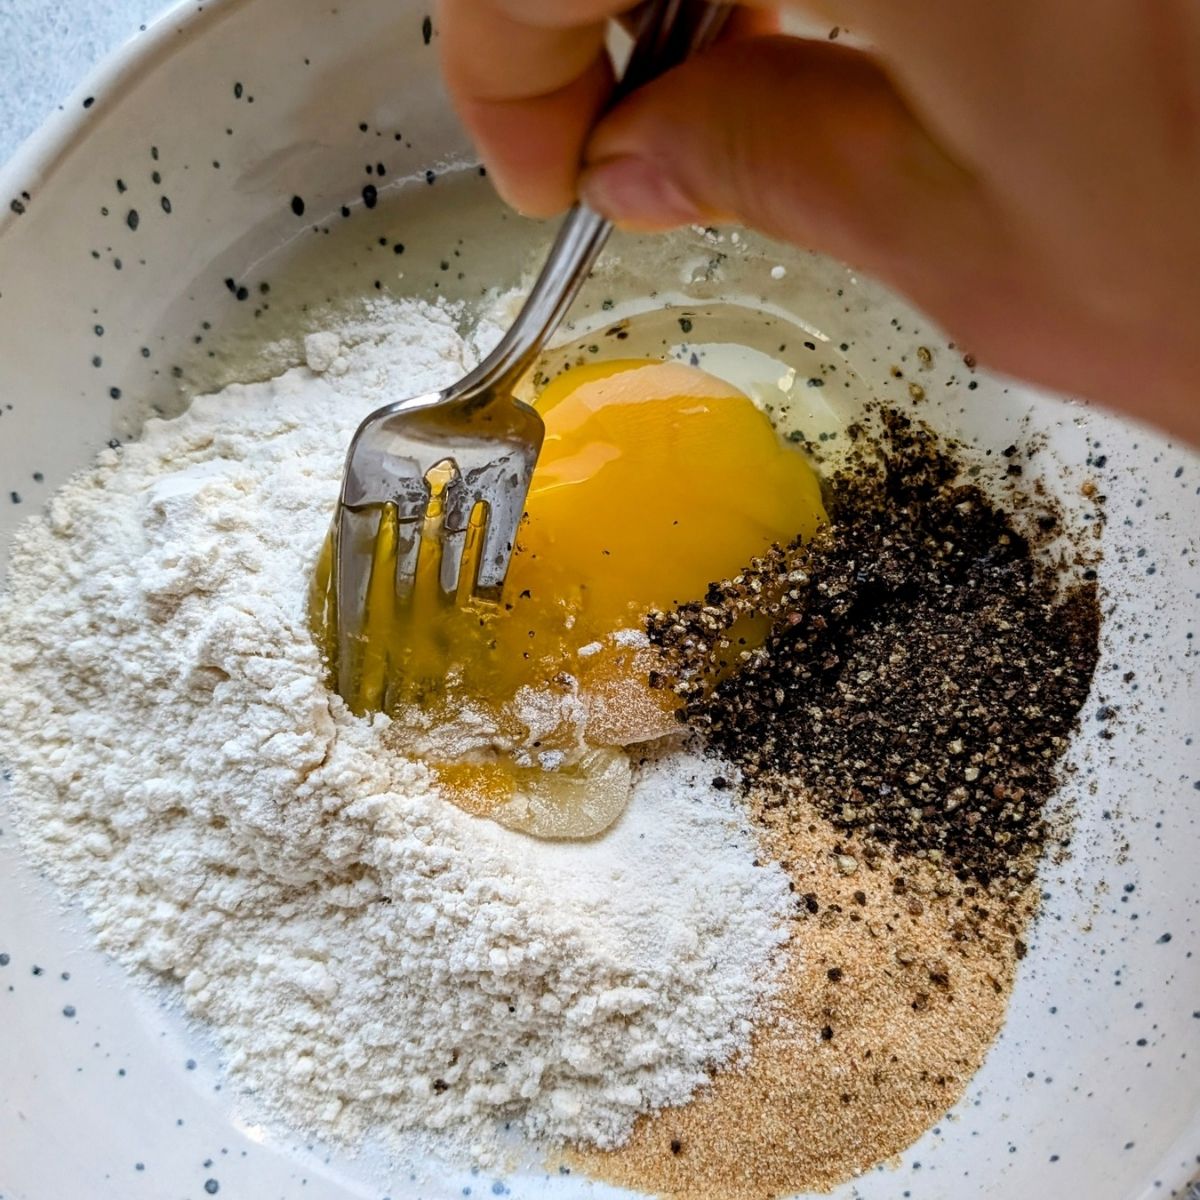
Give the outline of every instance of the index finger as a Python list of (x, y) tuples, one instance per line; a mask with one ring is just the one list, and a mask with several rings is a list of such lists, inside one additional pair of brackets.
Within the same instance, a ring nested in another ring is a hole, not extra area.
[(490, 168), (500, 194), (521, 211), (542, 217), (558, 212), (572, 201), (584, 142), (612, 88), (612, 72), (605, 46), (607, 20), (631, 8), (630, 0), (440, 0), (441, 52), (445, 74), (458, 111)]
[[(546, 217), (562, 210), (574, 200), (584, 145), (611, 92), (614, 77), (606, 49), (607, 23), (636, 9), (636, 0), (441, 0), (439, 26), (443, 69), (457, 109), (489, 167), (500, 194), (522, 213)], [(743, 36), (773, 29), (774, 17), (767, 11), (739, 10), (726, 25), (726, 36)]]

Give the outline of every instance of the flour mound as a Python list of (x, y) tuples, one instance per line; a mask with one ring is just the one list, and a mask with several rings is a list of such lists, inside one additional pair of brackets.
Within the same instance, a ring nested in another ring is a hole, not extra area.
[(686, 1100), (714, 1068), (744, 1049), (778, 966), (788, 886), (779, 868), (756, 866), (754, 837), (736, 804), (712, 786), (713, 766), (677, 750), (639, 767), (630, 811), (609, 835), (588, 844), (540, 844), (468, 816), (443, 800), (424, 766), (384, 748), (387, 719), (358, 719), (329, 690), (307, 623), (307, 588), (336, 494), (346, 444), (356, 423), (379, 403), (443, 386), (475, 361), (450, 308), (378, 301), (354, 324), (307, 339), (308, 364), (271, 381), (200, 398), (179, 419), (149, 422), (141, 441), (104, 453), (15, 538), (8, 593), (0, 599), (0, 755), (12, 774), (10, 802), (29, 850), (88, 912), (102, 946), (136, 971), (176, 985), (187, 1013), (211, 1026), (251, 1107), (323, 1136), (353, 1140), (368, 1131), (447, 1131), (482, 1155), (502, 1120), (544, 1140), (619, 1144), (639, 1114)]

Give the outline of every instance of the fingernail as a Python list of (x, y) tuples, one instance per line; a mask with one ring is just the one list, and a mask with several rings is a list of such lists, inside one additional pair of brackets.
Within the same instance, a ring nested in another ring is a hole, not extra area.
[(634, 155), (600, 162), (586, 171), (580, 183), (580, 195), (586, 204), (623, 227), (640, 230), (661, 230), (702, 221), (702, 215), (699, 209), (657, 165)]

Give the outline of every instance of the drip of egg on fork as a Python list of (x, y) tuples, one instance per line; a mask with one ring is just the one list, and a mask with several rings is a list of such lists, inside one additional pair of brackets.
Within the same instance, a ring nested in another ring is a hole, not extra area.
[[(730, 577), (773, 544), (810, 536), (825, 520), (817, 478), (803, 455), (781, 439), (764, 413), (742, 392), (702, 370), (676, 362), (617, 360), (577, 366), (552, 379), (535, 402), (547, 429), (500, 607), (438, 605), (435, 556), (422, 557), (413, 605), (370, 620), (371, 636), (402, 686), (389, 690), (393, 740), (400, 749), (421, 756), (435, 768), (448, 798), (471, 812), (542, 837), (588, 837), (601, 832), (619, 817), (629, 797), (632, 766), (624, 748), (677, 731), (672, 692), (649, 683), (660, 662), (643, 635), (647, 613), (703, 598), (711, 582)], [(317, 592), (318, 608), (327, 588), (328, 554)]]

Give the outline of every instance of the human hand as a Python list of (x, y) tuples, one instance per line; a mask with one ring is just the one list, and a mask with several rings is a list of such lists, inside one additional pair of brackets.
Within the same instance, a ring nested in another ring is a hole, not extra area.
[(738, 10), (722, 43), (646, 87), (601, 118), (613, 80), (604, 47), (605, 21), (631, 7), (625, 0), (441, 0), (441, 45), (450, 88), (503, 196), (529, 215), (551, 215), (579, 196), (627, 228), (660, 229), (680, 224), (736, 221), (850, 262), (903, 292), (990, 366), (1058, 389), (1092, 397), (1200, 443), (1200, 4), (1195, 0), (1092, 0), (813, 0), (794, 7), (865, 39), (873, 50), (778, 35), (775, 9), (748, 6)]

